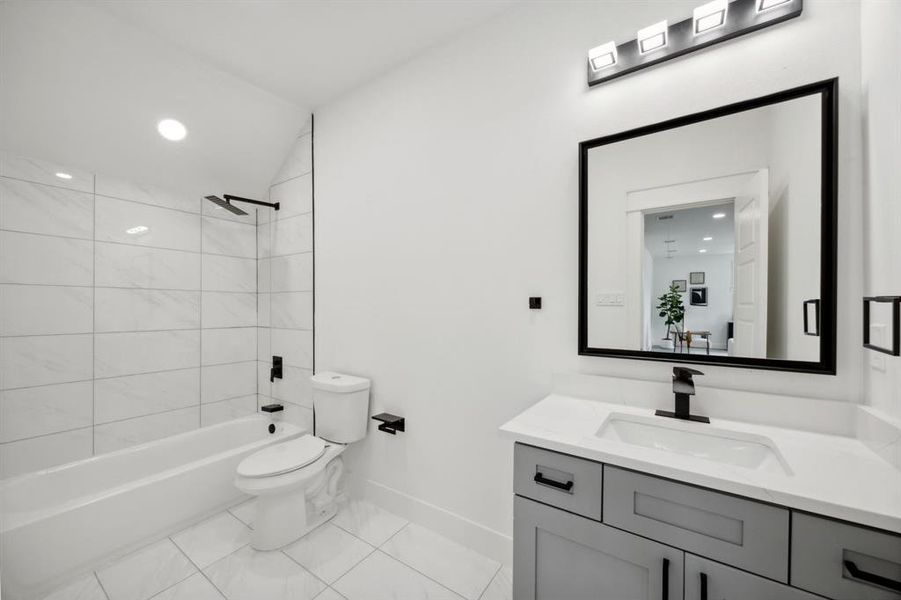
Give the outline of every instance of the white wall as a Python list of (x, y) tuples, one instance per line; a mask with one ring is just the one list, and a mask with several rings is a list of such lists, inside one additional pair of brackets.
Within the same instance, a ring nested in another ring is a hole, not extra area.
[[(864, 224), (865, 288), (866, 295), (901, 295), (901, 195), (901, 171), (898, 167), (898, 158), (901, 154), (901, 73), (896, 58), (901, 55), (901, 40), (897, 34), (901, 29), (901, 2), (866, 0), (862, 6), (862, 68), (863, 82), (864, 192), (865, 220)], [(901, 358), (882, 355), (866, 350), (865, 377), (868, 404), (901, 419)]]
[[(697, 2), (643, 3), (530, 2), (323, 108), (316, 116), (316, 368), (342, 370), (373, 378), (373, 411), (389, 410), (407, 417), (407, 432), (393, 437), (374, 431), (348, 454), (356, 475), (379, 489), (432, 513), (460, 515), (468, 526), (509, 535), (512, 527), (512, 445), (497, 434), (498, 426), (549, 392), (554, 371), (581, 371), (665, 381), (671, 376), (665, 364), (577, 356), (577, 147), (578, 141), (840, 75), (839, 339), (859, 339), (861, 239), (859, 105), (859, 5), (855, 2), (812, 2), (801, 18), (589, 90), (585, 82), (585, 50), (609, 39), (628, 40), (637, 28), (664, 18), (675, 20), (689, 16)], [(839, 345), (837, 377), (706, 367), (699, 394), (706, 385), (860, 401), (861, 353), (857, 343)], [(530, 312), (526, 300), (531, 295), (544, 296), (544, 310)]]
[[(728, 322), (733, 318), (733, 268), (734, 254), (719, 254), (717, 255), (701, 255), (669, 258), (655, 257), (653, 263), (653, 288), (652, 297), (653, 307), (658, 304), (657, 298), (668, 291), (673, 279), (685, 279), (688, 291), (682, 295), (685, 308), (685, 317), (683, 325), (686, 330), (700, 331), (705, 330), (712, 332), (711, 348), (726, 349)], [(659, 345), (666, 334), (665, 319), (658, 316), (659, 311), (652, 310), (652, 342)], [(706, 287), (708, 291), (708, 306), (691, 306), (690, 290), (694, 287)], [(689, 281), (689, 273), (699, 271), (705, 273), (705, 283), (701, 285), (692, 285)], [(705, 348), (705, 344), (701, 342), (694, 347)]]

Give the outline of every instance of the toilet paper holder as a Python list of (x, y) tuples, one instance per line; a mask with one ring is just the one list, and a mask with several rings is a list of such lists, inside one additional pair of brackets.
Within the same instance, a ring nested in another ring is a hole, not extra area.
[(374, 420), (382, 422), (378, 426), (378, 430), (379, 430), (395, 436), (397, 431), (405, 432), (405, 418), (388, 413), (381, 413), (370, 417)]

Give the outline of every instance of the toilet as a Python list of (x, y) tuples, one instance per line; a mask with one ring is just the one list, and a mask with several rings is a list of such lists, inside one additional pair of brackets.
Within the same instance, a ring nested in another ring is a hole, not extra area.
[(257, 550), (273, 550), (288, 544), (334, 516), (343, 488), (343, 462), (340, 456), (346, 445), (365, 438), (368, 421), (369, 379), (332, 372), (320, 372), (312, 377), (315, 435), (308, 434), (267, 447), (245, 458), (237, 467), (235, 485), (243, 492), (257, 497), (250, 545)]

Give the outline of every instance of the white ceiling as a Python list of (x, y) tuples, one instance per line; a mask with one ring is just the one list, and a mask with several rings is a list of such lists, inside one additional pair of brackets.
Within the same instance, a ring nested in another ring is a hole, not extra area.
[[(653, 257), (686, 257), (699, 256), (699, 249), (707, 249), (706, 255), (733, 254), (735, 242), (734, 227), (734, 200), (727, 203), (677, 210), (645, 215), (645, 246)], [(725, 213), (725, 217), (716, 220), (711, 216), (717, 213)], [(664, 215), (672, 215), (673, 219), (659, 220)], [(704, 242), (703, 237), (713, 237), (711, 241)], [(667, 249), (676, 250), (668, 254)]]
[(271, 0), (216, 2), (189, 0), (179, 2), (151, 0), (114, 1), (96, 0), (94, 4), (137, 26), (145, 29), (225, 71), (308, 109), (314, 109), (359, 85), (413, 58), (430, 47), (447, 40), (510, 7), (517, 0)]

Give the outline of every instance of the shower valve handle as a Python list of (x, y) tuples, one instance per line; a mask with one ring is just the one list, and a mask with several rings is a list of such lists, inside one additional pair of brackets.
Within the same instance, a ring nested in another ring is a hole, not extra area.
[(283, 362), (282, 357), (278, 356), (273, 356), (272, 362), (272, 366), (270, 369), (270, 382), (272, 383), (277, 378), (282, 380), (283, 374)]

